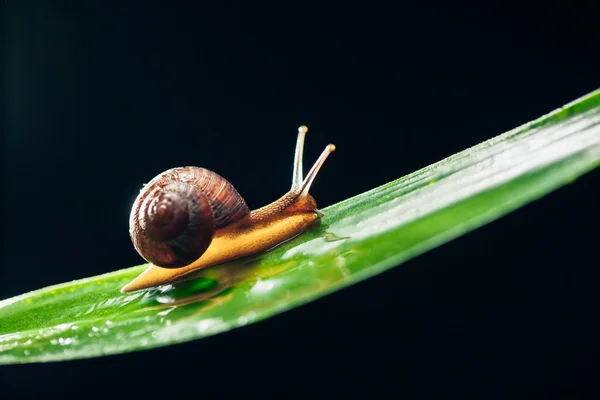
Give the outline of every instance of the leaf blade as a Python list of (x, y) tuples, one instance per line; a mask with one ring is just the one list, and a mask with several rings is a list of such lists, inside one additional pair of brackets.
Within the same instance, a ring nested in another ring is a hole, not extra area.
[(0, 302), (0, 364), (64, 360), (141, 350), (199, 338), (258, 321), (325, 295), (384, 271), (428, 250), (476, 228), (542, 196), (600, 165), (600, 91), (596, 91), (552, 113), (392, 182), (322, 210), (326, 217), (322, 225), (260, 256), (232, 262), (202, 271), (196, 280), (182, 285), (121, 295), (119, 289), (144, 269), (144, 265), (46, 288)]

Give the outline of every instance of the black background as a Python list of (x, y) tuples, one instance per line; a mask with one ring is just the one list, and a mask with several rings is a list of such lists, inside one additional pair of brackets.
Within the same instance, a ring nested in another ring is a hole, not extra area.
[[(271, 201), (288, 190), (297, 125), (308, 125), (306, 165), (330, 142), (338, 147), (319, 175), (312, 192), (322, 207), (385, 183), (529, 121), (599, 87), (598, 10), (590, 6), (509, 7), (496, 3), (481, 5), (406, 3), (383, 6), (373, 2), (310, 5), (306, 3), (201, 5), (190, 2), (126, 4), (90, 1), (68, 6), (51, 1), (27, 7), (8, 0), (4, 13), (4, 133), (2, 147), (2, 253), (0, 299), (41, 287), (142, 263), (130, 242), (127, 229), (129, 209), (141, 184), (167, 168), (184, 165), (206, 166), (229, 179), (253, 209)], [(90, 397), (101, 393), (132, 396), (221, 397), (307, 394), (313, 397), (359, 394), (427, 397), (580, 398), (597, 396), (600, 355), (597, 237), (599, 171), (595, 171), (537, 202), (390, 271), (315, 302), (260, 323), (206, 339), (150, 351), (72, 362), (1, 367), (0, 397), (55, 395)]]

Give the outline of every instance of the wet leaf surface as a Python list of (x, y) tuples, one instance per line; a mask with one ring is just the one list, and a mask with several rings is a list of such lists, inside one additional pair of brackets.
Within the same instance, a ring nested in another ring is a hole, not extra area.
[(597, 91), (537, 120), (378, 188), (321, 210), (326, 215), (320, 225), (266, 253), (205, 269), (186, 282), (125, 294), (120, 293), (120, 288), (143, 271), (148, 265), (142, 265), (35, 291), (0, 302), (0, 364), (66, 360), (141, 350), (200, 338), (265, 319), (382, 272), (528, 203), (567, 183), (600, 164), (600, 92)]

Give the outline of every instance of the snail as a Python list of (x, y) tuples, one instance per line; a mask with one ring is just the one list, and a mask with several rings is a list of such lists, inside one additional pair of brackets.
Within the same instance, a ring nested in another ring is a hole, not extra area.
[(302, 159), (306, 126), (301, 126), (298, 130), (293, 169), (292, 185), (290, 191), (274, 202), (251, 212), (244, 200), (230, 183), (222, 177), (208, 169), (197, 167), (181, 167), (168, 170), (158, 175), (142, 188), (133, 205), (129, 222), (131, 239), (137, 252), (152, 265), (120, 290), (124, 293), (145, 289), (173, 282), (194, 271), (270, 249), (300, 234), (324, 215), (317, 210), (316, 201), (308, 192), (318, 172), (331, 152), (335, 150), (334, 144), (328, 144), (304, 179), (302, 169)]

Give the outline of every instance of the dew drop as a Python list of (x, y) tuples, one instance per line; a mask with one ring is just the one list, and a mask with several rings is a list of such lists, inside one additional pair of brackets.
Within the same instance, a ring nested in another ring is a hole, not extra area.
[(156, 297), (156, 301), (162, 304), (170, 304), (174, 302), (174, 300), (171, 296), (167, 295), (160, 295)]

